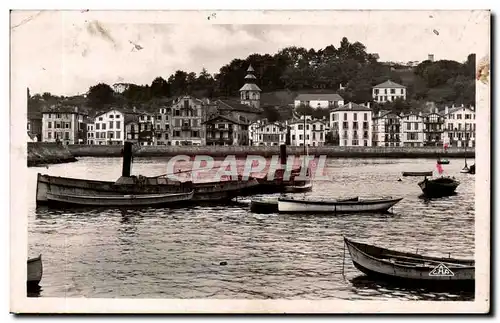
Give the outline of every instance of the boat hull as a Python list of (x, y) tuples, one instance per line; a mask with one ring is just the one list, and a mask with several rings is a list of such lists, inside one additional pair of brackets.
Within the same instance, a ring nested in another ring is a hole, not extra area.
[(42, 278), (43, 272), (42, 258), (41, 255), (35, 258), (28, 259), (27, 264), (27, 284), (28, 288), (31, 288), (38, 287), (40, 282)]
[(426, 172), (426, 171), (423, 172), (402, 172), (402, 176), (406, 177), (411, 176), (432, 176), (433, 174), (434, 173), (431, 171)]
[(117, 184), (116, 182), (91, 180), (61, 177), (38, 174), (37, 180), (36, 199), (37, 205), (49, 204), (48, 193), (63, 195), (92, 196), (109, 195), (117, 196), (130, 195), (155, 194), (182, 193), (188, 193), (192, 190), (194, 190), (192, 201), (225, 201), (240, 195), (248, 195), (259, 193), (259, 183), (256, 178), (251, 178), (247, 181), (235, 180), (225, 182), (199, 183), (173, 181), (165, 178), (144, 178), (140, 182), (135, 178), (126, 178), (131, 184)]
[(252, 200), (250, 206), (250, 208), (251, 212), (258, 213), (277, 213), (278, 211), (278, 203), (277, 199), (271, 200), (273, 199), (268, 199), (270, 200)]
[[(404, 253), (381, 248), (364, 244), (357, 243), (344, 238), (344, 240), (354, 265), (356, 268), (367, 275), (375, 278), (393, 282), (403, 282), (413, 284), (423, 283), (436, 284), (455, 284), (474, 285), (475, 279), (475, 269), (473, 260), (460, 260), (449, 258), (428, 257), (416, 254)], [(410, 259), (414, 262), (405, 262), (404, 259)], [(439, 271), (439, 268), (447, 268), (447, 272), (443, 270)]]
[(327, 202), (319, 201), (310, 201), (287, 199), (279, 199), (278, 201), (279, 212), (301, 212), (305, 213), (309, 212), (318, 213), (348, 213), (352, 212), (356, 213), (369, 212), (375, 213), (376, 212), (384, 212), (388, 210), (403, 199), (398, 197), (397, 199), (383, 200), (369, 200)]
[(137, 195), (126, 195), (116, 196), (112, 195), (106, 196), (90, 196), (68, 195), (48, 193), (46, 194), (50, 204), (58, 204), (76, 206), (154, 206), (166, 206), (174, 203), (177, 205), (180, 203), (189, 201), (192, 199), (194, 190), (189, 193), (159, 194)]
[(312, 183), (307, 183), (303, 185), (295, 185), (285, 186), (284, 188), (284, 192), (289, 193), (297, 193), (308, 192), (312, 191)]
[(424, 180), (418, 183), (418, 184), (422, 191), (425, 196), (430, 197), (441, 197), (450, 196), (456, 194), (456, 189), (459, 185), (459, 181), (455, 181), (448, 183), (443, 183), (435, 182), (435, 180)]

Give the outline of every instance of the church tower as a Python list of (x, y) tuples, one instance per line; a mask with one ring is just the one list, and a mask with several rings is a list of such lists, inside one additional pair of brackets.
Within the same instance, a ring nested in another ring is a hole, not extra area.
[(261, 89), (255, 84), (256, 78), (254, 75), (254, 68), (250, 65), (247, 70), (247, 74), (245, 77), (246, 84), (240, 89), (240, 102), (243, 104), (249, 105), (254, 107), (260, 110), (260, 95)]

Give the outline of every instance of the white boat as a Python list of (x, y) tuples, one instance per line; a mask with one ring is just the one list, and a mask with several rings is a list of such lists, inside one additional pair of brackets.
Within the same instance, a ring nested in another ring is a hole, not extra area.
[(153, 194), (129, 195), (81, 195), (63, 194), (47, 193), (47, 200), (52, 203), (85, 206), (154, 206), (163, 205), (188, 201), (192, 199), (194, 191), (187, 193)]
[(40, 256), (34, 258), (28, 259), (27, 264), (27, 285), (35, 287), (38, 286), (40, 281), (41, 281), (43, 272), (43, 268), (41, 255), (38, 255)]
[(278, 208), (279, 212), (309, 212), (318, 213), (322, 212), (333, 213), (356, 212), (385, 212), (400, 201), (403, 199), (401, 198), (379, 199), (359, 199), (355, 201), (343, 200), (333, 200), (329, 201), (300, 199), (282, 198), (278, 198)]
[(296, 193), (307, 192), (311, 191), (313, 186), (312, 183), (313, 182), (308, 181), (307, 182), (301, 185), (295, 185), (285, 186), (284, 191), (284, 192), (289, 193)]

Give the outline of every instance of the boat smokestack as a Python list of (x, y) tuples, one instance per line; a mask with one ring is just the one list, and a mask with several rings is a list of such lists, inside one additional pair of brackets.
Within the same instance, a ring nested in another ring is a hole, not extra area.
[(280, 147), (280, 163), (281, 165), (285, 165), (287, 160), (287, 157), (286, 144), (281, 144)]
[(132, 142), (125, 142), (124, 144), (123, 153), (123, 157), (122, 176), (125, 177), (130, 177), (131, 170), (132, 152)]

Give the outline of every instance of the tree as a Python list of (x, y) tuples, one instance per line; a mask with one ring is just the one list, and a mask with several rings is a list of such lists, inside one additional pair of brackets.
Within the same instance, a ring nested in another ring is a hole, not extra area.
[(280, 118), (280, 114), (277, 109), (273, 106), (267, 106), (263, 107), (264, 112), (264, 116), (268, 121), (269, 122), (274, 122), (279, 120)]
[(112, 88), (107, 84), (103, 83), (98, 84), (90, 87), (88, 93), (87, 97), (89, 105), (90, 106), (97, 109), (102, 108), (113, 103), (114, 103), (114, 92)]
[(154, 97), (166, 97), (170, 96), (170, 86), (168, 82), (164, 79), (161, 77), (156, 77), (151, 84), (151, 96)]

